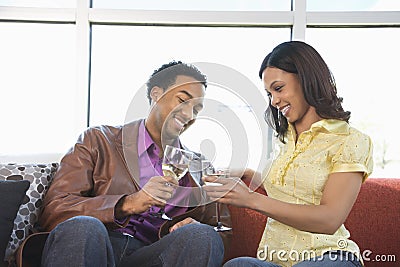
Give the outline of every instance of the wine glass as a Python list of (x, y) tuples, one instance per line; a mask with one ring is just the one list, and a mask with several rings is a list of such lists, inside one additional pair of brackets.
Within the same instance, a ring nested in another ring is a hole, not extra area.
[[(189, 169), (189, 165), (193, 158), (193, 152), (192, 152), (172, 146), (166, 145), (164, 151), (164, 155), (162, 165), (162, 169), (164, 176), (169, 176), (179, 181), (187, 173)], [(151, 214), (166, 220), (173, 220), (165, 212), (164, 208), (160, 208), (158, 212)]]
[[(208, 176), (215, 176), (219, 178), (225, 178), (229, 177), (229, 168), (214, 168), (211, 161), (207, 160), (202, 160), (202, 175), (203, 177)], [(216, 202), (216, 208), (217, 226), (214, 227), (214, 230), (218, 232), (227, 231), (231, 230), (232, 228), (223, 225), (220, 219), (221, 219), (220, 210), (220, 203)], [(221, 184), (220, 183), (210, 182), (204, 182), (205, 185), (210, 186), (221, 186)]]

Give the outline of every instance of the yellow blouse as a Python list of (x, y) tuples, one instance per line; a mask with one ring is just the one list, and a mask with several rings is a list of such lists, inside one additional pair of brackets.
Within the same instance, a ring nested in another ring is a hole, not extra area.
[[(372, 149), (371, 139), (366, 135), (351, 127), (346, 122), (332, 119), (324, 119), (313, 124), (310, 130), (301, 133), (296, 144), (295, 139), (295, 129), (290, 125), (285, 145), (280, 142), (278, 149), (274, 152), (276, 156), (263, 184), (270, 197), (290, 203), (309, 205), (319, 205), (325, 184), (330, 173), (341, 172), (364, 172), (364, 181), (371, 173), (373, 168)], [(302, 260), (317, 257), (330, 250), (347, 250), (359, 255), (360, 251), (356, 243), (349, 239), (350, 234), (343, 224), (334, 234), (317, 234), (298, 230), (268, 217), (267, 224), (260, 242), (257, 257), (263, 260), (274, 262), (283, 266), (291, 266)]]

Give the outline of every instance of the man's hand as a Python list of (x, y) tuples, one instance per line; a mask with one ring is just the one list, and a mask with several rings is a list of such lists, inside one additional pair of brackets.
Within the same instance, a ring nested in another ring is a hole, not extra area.
[(169, 230), (169, 232), (172, 232), (185, 225), (190, 224), (199, 224), (199, 222), (192, 218), (190, 217), (188, 217), (183, 220), (173, 225)]
[(154, 176), (148, 181), (140, 191), (133, 193), (122, 198), (117, 204), (115, 208), (115, 215), (117, 219), (121, 219), (130, 215), (134, 214), (138, 214), (142, 213), (146, 211), (152, 206), (156, 206), (161, 207), (165, 206), (167, 200), (171, 198), (175, 189), (178, 185), (178, 182), (174, 178), (167, 176)]

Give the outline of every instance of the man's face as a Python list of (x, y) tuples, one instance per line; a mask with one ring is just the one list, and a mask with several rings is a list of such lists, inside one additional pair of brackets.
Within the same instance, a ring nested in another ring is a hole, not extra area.
[(205, 88), (203, 84), (191, 77), (187, 76), (179, 75), (174, 84), (169, 87), (163, 92), (161, 88), (155, 87), (152, 90), (151, 95), (153, 103), (152, 109), (149, 116), (152, 118), (151, 125), (146, 125), (162, 133), (163, 140), (173, 140), (189, 127), (195, 120), (198, 114), (202, 109), (205, 92)]

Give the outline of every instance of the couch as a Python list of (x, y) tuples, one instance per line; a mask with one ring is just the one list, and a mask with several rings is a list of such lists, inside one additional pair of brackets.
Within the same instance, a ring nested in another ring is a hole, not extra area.
[[(400, 179), (369, 178), (362, 186), (359, 196), (345, 224), (351, 233), (351, 238), (357, 242), (360, 247), (366, 267), (400, 266)], [(23, 242), (26, 237), (31, 234), (36, 225), (37, 219), (40, 215), (41, 201), (47, 189), (51, 184), (52, 178), (58, 167), (58, 163), (49, 163), (45, 164), (0, 164), (0, 180), (28, 180), (30, 185), (16, 215), (11, 235), (6, 254), (14, 264), (12, 255)], [(233, 238), (231, 247), (228, 254), (228, 259), (240, 256), (256, 256), (257, 249), (267, 218), (260, 213), (247, 209), (230, 206), (233, 226)], [(37, 256), (38, 252), (36, 251), (31, 254), (20, 255), (26, 257)], [(260, 194), (267, 194), (261, 189), (257, 189)]]
[[(400, 179), (376, 178), (369, 178), (362, 186), (358, 197), (345, 223), (346, 228), (350, 231), (352, 239), (359, 245), (364, 262), (366, 267), (382, 267), (386, 266), (391, 267), (400, 266)], [(232, 246), (228, 258), (232, 258), (240, 256), (256, 256), (259, 241), (263, 232), (267, 217), (255, 211), (243, 208), (239, 208), (231, 206), (230, 209), (232, 217), (233, 229), (233, 235)], [(265, 195), (265, 191), (258, 189), (257, 192)]]

